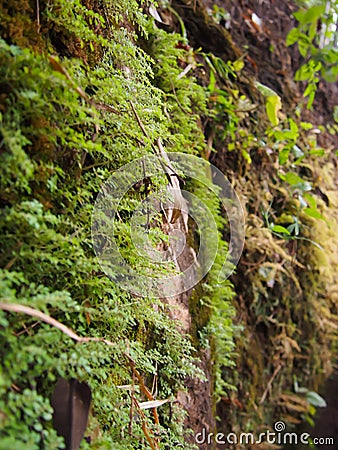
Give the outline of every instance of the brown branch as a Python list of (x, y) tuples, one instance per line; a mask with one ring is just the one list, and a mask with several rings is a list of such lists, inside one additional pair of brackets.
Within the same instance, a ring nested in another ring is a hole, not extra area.
[(145, 436), (152, 450), (156, 450), (160, 447), (158, 447), (158, 443), (156, 439), (152, 439), (149, 433), (149, 432), (146, 421), (146, 417), (144, 413), (140, 407), (138, 402), (135, 397), (134, 400), (133, 398), (134, 402), (137, 408), (142, 421), (142, 429)]
[(36, 14), (37, 28), (37, 32), (40, 33), (40, 7), (39, 0), (36, 0)]
[(138, 114), (132, 101), (130, 99), (129, 102), (131, 106), (133, 112), (138, 123), (138, 124), (146, 138), (150, 141), (151, 140), (140, 118)]
[(72, 339), (76, 341), (81, 343), (90, 342), (102, 342), (109, 346), (115, 346), (117, 344), (103, 338), (91, 337), (82, 337), (76, 334), (74, 331), (55, 319), (40, 311), (30, 307), (14, 303), (10, 303), (0, 302), (0, 309), (7, 311), (18, 313), (26, 314), (32, 317), (35, 317), (44, 322), (58, 329)]
[(152, 450), (156, 450), (159, 448), (157, 442), (152, 439), (149, 434), (148, 431), (145, 421), (142, 421), (142, 429), (145, 436)]
[(129, 417), (129, 423), (128, 430), (130, 437), (132, 434), (132, 425), (134, 413), (134, 402), (135, 396), (134, 398), (135, 384), (135, 375), (133, 372), (132, 381), (132, 387), (130, 393), (131, 397), (131, 401)]
[(267, 386), (261, 398), (259, 403), (262, 404), (264, 401), (267, 395), (267, 394), (271, 388), (273, 382), (280, 370), (281, 370), (282, 366), (280, 363), (275, 370), (272, 376), (269, 381), (268, 380)]
[[(170, 223), (173, 223), (177, 221), (181, 214), (181, 211), (184, 210), (185, 201), (181, 192), (180, 188), (179, 179), (172, 167), (171, 162), (163, 146), (160, 138), (157, 138), (156, 142), (156, 146), (151, 142), (152, 147), (157, 155), (161, 156), (159, 161), (168, 180), (169, 184), (168, 186), (174, 198), (174, 203), (171, 216), (169, 220)], [(141, 120), (132, 101), (130, 99), (129, 102), (138, 124), (146, 138), (150, 141), (150, 137)]]
[[(131, 357), (127, 354), (125, 354), (128, 360), (133, 372), (139, 383), (140, 389), (144, 394), (147, 398), (147, 399), (152, 401), (155, 400), (155, 399), (149, 390), (145, 385), (142, 377), (138, 371), (135, 366), (135, 363)], [(151, 410), (153, 411), (154, 421), (157, 426), (159, 423), (159, 419), (156, 407)]]

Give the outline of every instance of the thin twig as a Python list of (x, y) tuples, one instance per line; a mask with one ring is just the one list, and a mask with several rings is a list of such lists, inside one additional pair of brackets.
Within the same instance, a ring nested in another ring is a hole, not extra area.
[(281, 370), (282, 366), (280, 363), (277, 368), (275, 370), (272, 376), (268, 382), (267, 386), (261, 398), (259, 403), (262, 404), (265, 400), (266, 397), (268, 393), (271, 388), (273, 382), (280, 370)]
[(40, 33), (40, 7), (39, 0), (36, 0), (36, 14), (37, 28), (37, 32)]
[(179, 107), (182, 111), (183, 112), (188, 115), (192, 115), (192, 113), (191, 113), (185, 109), (178, 99), (174, 84), (173, 84), (171, 80), (170, 80), (172, 88), (174, 95), (175, 98)]
[[(148, 400), (154, 401), (155, 399), (149, 390), (145, 385), (142, 377), (135, 367), (135, 362), (128, 356), (130, 355), (125, 354), (125, 355), (128, 359), (134, 375), (135, 375), (139, 383), (140, 389), (145, 395), (146, 396)], [(159, 419), (156, 408), (152, 408), (155, 424), (159, 425)]]
[(139, 116), (132, 101), (130, 99), (129, 102), (131, 106), (133, 112), (138, 123), (138, 124), (142, 131), (145, 136), (150, 142), (150, 138)]
[[(156, 142), (156, 146), (151, 142), (152, 147), (157, 155), (160, 155), (159, 161), (163, 169), (163, 171), (168, 180), (169, 184), (168, 186), (171, 186), (171, 191), (174, 198), (174, 204), (172, 210), (173, 212), (169, 222), (174, 223), (180, 216), (182, 210), (185, 204), (185, 201), (181, 192), (180, 188), (179, 179), (172, 167), (171, 162), (163, 146), (160, 138), (157, 138)], [(132, 101), (129, 100), (132, 110), (139, 125), (142, 131), (146, 138), (150, 141), (150, 138), (147, 131), (144, 126), (140, 118)]]
[(135, 397), (133, 400), (137, 408), (137, 409), (142, 421), (142, 429), (145, 436), (152, 450), (156, 450), (160, 447), (158, 447), (158, 443), (156, 439), (152, 439), (149, 433), (149, 432), (146, 421), (146, 417), (144, 413), (140, 407), (138, 402)]
[(39, 325), (40, 322), (38, 321), (36, 322), (35, 322), (31, 325), (28, 327), (23, 323), (23, 330), (22, 330), (14, 335), (16, 336), (17, 337), (25, 333), (29, 334), (29, 330), (33, 329), (34, 328), (38, 325)]
[[(17, 260), (18, 259), (18, 255), (15, 255), (6, 265), (4, 268), (6, 270), (10, 270), (13, 265)], [(15, 246), (13, 250), (14, 251), (18, 252), (18, 249), (19, 251), (21, 247), (23, 243), (24, 242), (18, 242)]]
[(74, 331), (55, 319), (40, 311), (30, 307), (14, 303), (10, 303), (0, 302), (0, 309), (3, 310), (18, 313), (26, 314), (32, 317), (35, 317), (61, 331), (69, 337), (74, 340), (81, 343), (90, 342), (102, 342), (109, 346), (115, 346), (117, 344), (103, 338), (93, 337), (82, 337), (76, 334)]
[(130, 393), (131, 397), (131, 401), (129, 417), (129, 423), (128, 430), (130, 437), (132, 434), (132, 427), (134, 412), (134, 403), (135, 395), (134, 397), (135, 385), (135, 375), (133, 372), (132, 381), (132, 385)]

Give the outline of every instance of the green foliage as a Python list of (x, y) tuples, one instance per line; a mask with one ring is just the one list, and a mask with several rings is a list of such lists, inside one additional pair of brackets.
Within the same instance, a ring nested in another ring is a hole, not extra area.
[(296, 377), (294, 375), (294, 389), (295, 393), (301, 395), (299, 396), (304, 396), (309, 405), (308, 411), (305, 412), (304, 416), (304, 420), (310, 424), (311, 426), (315, 426), (314, 417), (318, 408), (323, 408), (327, 406), (327, 404), (324, 398), (320, 396), (317, 392), (312, 391), (304, 387), (299, 387)]
[(219, 5), (214, 4), (212, 7), (212, 10), (210, 11), (210, 15), (214, 18), (215, 22), (219, 24), (220, 23), (223, 21), (225, 21), (227, 25), (231, 20), (231, 16), (229, 12), (227, 12), (224, 8), (217, 6)]
[[(272, 140), (271, 144), (278, 152), (278, 159), (280, 167), (278, 177), (284, 182), (289, 193), (290, 197), (297, 198), (298, 202), (294, 202), (290, 211), (284, 210), (280, 218), (277, 225), (269, 219), (268, 210), (264, 212), (264, 218), (271, 231), (287, 239), (300, 239), (303, 223), (306, 228), (306, 219), (300, 219), (305, 216), (324, 220), (323, 216), (318, 208), (316, 200), (312, 193), (314, 189), (313, 183), (299, 175), (300, 171), (308, 171), (311, 166), (313, 159), (325, 156), (325, 151), (317, 146), (316, 140), (312, 141), (305, 138), (313, 127), (311, 123), (297, 122), (290, 117), (281, 127), (275, 127), (267, 131), (268, 138)], [(282, 226), (288, 222), (288, 226)], [(316, 245), (314, 241), (310, 241)]]
[(74, 0), (67, 2), (61, 0), (57, 0), (49, 4), (46, 10), (46, 16), (51, 25), (57, 26), (67, 30), (72, 35), (79, 39), (82, 47), (87, 43), (92, 46), (89, 48), (93, 51), (92, 42), (95, 42), (104, 45), (108, 44), (107, 40), (103, 38), (94, 31), (93, 28), (104, 26), (105, 22), (102, 16), (82, 4), (80, 0)]
[[(256, 138), (244, 128), (240, 127), (241, 121), (249, 116), (250, 112), (257, 107), (244, 95), (240, 95), (240, 92), (234, 82), (244, 66), (244, 62), (240, 59), (233, 61), (224, 62), (221, 58), (216, 57), (212, 54), (208, 55), (203, 54), (206, 63), (210, 69), (210, 78), (208, 88), (211, 111), (213, 122), (213, 133), (217, 139), (228, 142), (227, 147), (229, 151), (239, 150), (244, 160), (250, 165), (252, 161), (250, 155), (250, 151), (256, 140)], [(226, 85), (221, 87), (217, 87), (224, 83)]]
[(155, 77), (155, 85), (161, 90), (164, 95), (163, 100), (163, 109), (166, 113), (166, 124), (170, 135), (164, 135), (167, 141), (167, 149), (171, 151), (179, 151), (197, 155), (201, 154), (204, 147), (204, 138), (202, 130), (198, 125), (199, 115), (207, 113), (207, 100), (205, 90), (196, 81), (192, 76), (184, 75), (183, 71), (184, 63), (188, 64), (193, 56), (190, 52), (180, 48), (178, 44), (182, 42), (182, 38), (176, 34), (168, 34), (161, 30), (154, 29), (149, 31), (149, 53), (154, 62), (153, 68)]
[(257, 88), (266, 98), (266, 112), (272, 126), (278, 125), (279, 121), (278, 117), (278, 113), (282, 106), (280, 97), (270, 88), (258, 82), (255, 83)]
[(306, 60), (298, 70), (295, 75), (295, 80), (308, 82), (303, 96), (308, 98), (307, 108), (311, 108), (314, 100), (319, 80), (319, 72), (326, 81), (333, 82), (337, 80), (338, 71), (337, 62), (338, 54), (336, 45), (337, 41), (337, 31), (336, 27), (338, 8), (338, 4), (336, 0), (329, 1), (317, 0), (315, 2), (305, 1), (297, 12), (293, 14), (298, 22), (298, 26), (290, 31), (286, 40), (286, 44), (290, 46), (297, 43), (300, 54)]

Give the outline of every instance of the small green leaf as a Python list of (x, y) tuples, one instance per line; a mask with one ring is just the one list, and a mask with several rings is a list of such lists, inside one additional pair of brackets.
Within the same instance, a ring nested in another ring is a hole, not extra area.
[(291, 234), (289, 230), (286, 228), (282, 226), (278, 225), (274, 225), (271, 229), (273, 232), (280, 233), (284, 234), (289, 235)]
[[(312, 427), (316, 426), (315, 425), (315, 423), (311, 416), (308, 414), (306, 414), (305, 417), (306, 422)], [(309, 440), (309, 445), (310, 447), (315, 449), (316, 448), (311, 439), (310, 437)]]
[(316, 148), (318, 149), (311, 150), (309, 153), (310, 155), (319, 156), (324, 156), (325, 154), (325, 150), (321, 148)]
[(299, 32), (298, 28), (293, 28), (288, 34), (286, 38), (286, 45), (289, 46), (293, 45), (294, 44), (298, 41), (299, 36)]
[(306, 88), (303, 95), (305, 96), (303, 97), (307, 97), (308, 96), (314, 91), (315, 87), (311, 82)]
[(303, 179), (293, 172), (288, 172), (285, 174), (281, 174), (279, 175), (282, 180), (293, 186), (294, 185), (301, 183), (305, 182), (304, 181)]
[(266, 111), (269, 119), (272, 125), (274, 126), (278, 125), (279, 121), (278, 117), (277, 115), (282, 106), (280, 97), (278, 95), (274, 95), (272, 96), (268, 96), (266, 102)]
[(289, 118), (290, 128), (290, 129), (293, 133), (298, 134), (299, 129), (298, 128), (297, 124), (295, 122), (292, 118)]
[(313, 218), (325, 220), (321, 213), (316, 209), (312, 208), (305, 208), (304, 211), (308, 216)]
[(304, 21), (304, 16), (306, 12), (306, 10), (302, 9), (299, 10), (292, 14), (297, 20), (299, 23), (303, 23)]
[(307, 203), (311, 209), (316, 209), (317, 206), (315, 198), (310, 194), (306, 193), (305, 192), (303, 196)]
[(308, 102), (307, 105), (307, 109), (311, 109), (315, 96), (315, 91), (313, 91), (309, 96)]
[(317, 5), (308, 9), (303, 16), (302, 21), (302, 23), (312, 23), (318, 20), (325, 12), (325, 5)]
[(333, 116), (335, 122), (338, 123), (338, 105), (335, 105), (334, 109)]
[(305, 130), (309, 130), (313, 128), (313, 127), (312, 123), (308, 122), (301, 122), (300, 124), (303, 129)]
[(236, 72), (240, 72), (243, 69), (244, 65), (244, 64), (243, 60), (237, 60), (233, 62), (233, 68)]
[(296, 71), (295, 76), (295, 80), (298, 81), (304, 81), (309, 79), (311, 75), (311, 71), (312, 72), (308, 64), (304, 64)]
[(210, 80), (208, 88), (208, 91), (213, 92), (215, 89), (216, 79), (213, 71), (211, 69), (210, 74)]
[(273, 96), (277, 96), (277, 94), (274, 90), (263, 84), (257, 81), (256, 80), (254, 84), (259, 91), (260, 92), (266, 97)]
[(310, 46), (309, 45), (304, 39), (300, 39), (298, 42), (298, 46), (300, 54), (305, 58), (307, 54), (307, 52)]
[(310, 405), (309, 409), (309, 413), (312, 417), (313, 416), (316, 414), (316, 408), (312, 405)]
[(246, 161), (250, 164), (252, 163), (252, 160), (249, 154), (246, 150), (242, 149), (241, 154), (242, 152), (242, 155)]
[(315, 392), (313, 391), (309, 391), (308, 393), (307, 391), (306, 397), (307, 401), (312, 405), (316, 407), (326, 407), (327, 405), (325, 399)]
[(287, 162), (290, 152), (291, 149), (287, 147), (286, 147), (282, 149), (279, 154), (279, 164), (283, 165), (284, 164)]

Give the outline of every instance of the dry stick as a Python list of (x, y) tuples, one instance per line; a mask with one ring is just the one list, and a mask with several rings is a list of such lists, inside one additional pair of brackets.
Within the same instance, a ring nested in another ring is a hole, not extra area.
[(36, 0), (36, 13), (37, 29), (38, 33), (40, 33), (40, 7), (39, 0)]
[(268, 382), (267, 386), (261, 398), (259, 403), (262, 404), (264, 401), (266, 397), (268, 392), (271, 388), (273, 382), (280, 370), (281, 370), (282, 366), (280, 363), (277, 368), (275, 370), (272, 376)]
[(157, 145), (160, 151), (162, 157), (166, 164), (164, 168), (168, 176), (170, 182), (171, 188), (168, 188), (171, 192), (174, 199), (174, 204), (170, 220), (170, 224), (176, 222), (184, 210), (186, 205), (186, 203), (182, 195), (178, 176), (175, 173), (171, 165), (170, 159), (168, 157), (164, 149), (160, 137), (157, 140)]
[(152, 450), (157, 450), (159, 448), (156, 442), (154, 445), (154, 441), (151, 438), (148, 432), (148, 430), (145, 421), (142, 421), (142, 429), (145, 436)]
[(157, 361), (155, 362), (156, 370), (155, 375), (154, 375), (152, 387), (151, 392), (154, 396), (154, 391), (155, 393), (155, 398), (157, 394), (157, 371), (158, 367), (157, 365)]
[[(149, 400), (156, 400), (145, 385), (143, 379), (140, 374), (136, 369), (134, 360), (126, 353), (123, 353), (126, 358), (127, 358), (132, 369), (133, 375), (133, 381), (135, 376), (139, 383), (140, 391), (142, 391)], [(136, 405), (142, 418), (142, 429), (145, 436), (152, 449), (154, 450), (158, 449), (158, 443), (156, 439), (153, 440), (150, 436), (146, 425), (145, 416), (138, 403), (135, 397), (132, 396), (132, 400)], [(159, 423), (159, 419), (156, 407), (151, 410), (153, 411), (154, 421), (157, 426)]]
[(130, 410), (129, 423), (128, 430), (130, 437), (132, 434), (132, 424), (134, 412), (134, 402), (135, 396), (134, 398), (135, 384), (135, 375), (133, 372), (132, 381), (132, 386), (130, 396), (131, 394), (131, 401)]
[(16, 256), (15, 256), (8, 262), (4, 268), (6, 270), (10, 270), (10, 269), (17, 260), (18, 258), (17, 254)]
[(55, 319), (40, 311), (30, 307), (14, 303), (10, 303), (0, 302), (0, 309), (3, 310), (13, 312), (26, 314), (30, 316), (35, 317), (48, 324), (58, 329), (71, 338), (76, 341), (81, 343), (90, 342), (102, 342), (109, 346), (115, 346), (117, 344), (103, 338), (91, 337), (82, 337), (78, 335), (71, 329), (66, 326)]
[(154, 439), (152, 439), (149, 433), (146, 422), (146, 417), (139, 405), (136, 399), (134, 397), (134, 402), (137, 408), (141, 418), (142, 422), (142, 429), (145, 436), (152, 450), (156, 450), (160, 447), (158, 447), (158, 442)]
[[(10, 270), (10, 269), (16, 261), (18, 259), (18, 255), (16, 255), (5, 265), (4, 269), (6, 270)], [(14, 247), (13, 249), (13, 253), (15, 251), (17, 252), (21, 247), (23, 243), (24, 242), (19, 241)]]
[(15, 334), (16, 337), (18, 337), (23, 334), (25, 333), (29, 334), (29, 331), (37, 326), (41, 322), (37, 321), (28, 327), (27, 328), (24, 322), (23, 324), (23, 328), (20, 332), (16, 333)]
[[(169, 183), (172, 188), (172, 192), (174, 199), (173, 213), (170, 222), (173, 223), (180, 217), (182, 209), (184, 209), (185, 201), (183, 197), (180, 189), (179, 178), (172, 168), (171, 163), (166, 152), (165, 151), (160, 138), (156, 139), (156, 146), (151, 142), (152, 147), (157, 155), (159, 154), (162, 159), (159, 159), (159, 161), (167, 178)], [(139, 125), (142, 131), (146, 138), (150, 141), (150, 138), (138, 114), (132, 101), (129, 100), (132, 110)]]
[[(132, 110), (139, 125), (142, 131), (145, 136), (150, 142), (150, 138), (138, 114), (132, 101), (130, 99), (129, 102), (131, 106)], [(152, 145), (153, 147), (153, 144)]]
[[(145, 385), (142, 377), (135, 367), (135, 363), (129, 355), (125, 354), (125, 355), (129, 361), (131, 367), (134, 375), (135, 375), (138, 380), (141, 391), (144, 393), (148, 400), (154, 401), (155, 399), (149, 390)], [(153, 413), (155, 424), (159, 425), (159, 420), (156, 408), (153, 408)]]

